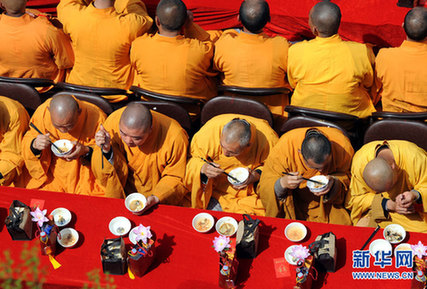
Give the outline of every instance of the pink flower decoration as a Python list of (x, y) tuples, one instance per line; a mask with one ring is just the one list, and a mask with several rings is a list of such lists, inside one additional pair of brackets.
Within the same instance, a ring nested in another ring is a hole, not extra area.
[(309, 253), (309, 249), (306, 247), (302, 245), (298, 245), (294, 247), (293, 247), (290, 253), (291, 257), (295, 259), (296, 260), (306, 259), (310, 254)]
[(141, 223), (134, 232), (136, 235), (136, 239), (135, 237), (136, 242), (142, 241), (145, 244), (147, 244), (148, 238), (149, 240), (152, 236), (152, 234), (150, 230), (150, 226), (145, 227)]
[(225, 236), (224, 236), (220, 235), (222, 236), (216, 237), (214, 238), (213, 243), (214, 250), (219, 253), (220, 252), (231, 247), (230, 242), (230, 238)]
[(419, 240), (418, 244), (414, 245), (411, 245), (411, 248), (416, 256), (421, 259), (422, 257), (427, 255), (426, 252), (426, 246), (424, 246)]
[(41, 211), (38, 206), (35, 211), (29, 213), (33, 216), (32, 221), (37, 222), (37, 225), (41, 228), (44, 222), (48, 222), (50, 220), (45, 216), (47, 212), (47, 210), (46, 209), (42, 211)]

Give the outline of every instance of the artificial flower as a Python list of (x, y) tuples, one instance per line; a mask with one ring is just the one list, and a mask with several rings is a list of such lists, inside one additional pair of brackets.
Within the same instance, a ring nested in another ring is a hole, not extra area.
[(230, 242), (230, 238), (225, 236), (220, 235), (222, 236), (216, 237), (214, 238), (213, 242), (213, 246), (216, 252), (218, 252), (218, 253), (231, 247)]
[(136, 239), (135, 237), (136, 242), (142, 241), (145, 244), (147, 244), (148, 238), (149, 240), (152, 236), (152, 234), (150, 230), (150, 226), (145, 227), (141, 223), (134, 232), (136, 235)]
[(306, 246), (298, 245), (294, 247), (293, 247), (290, 253), (291, 257), (296, 260), (303, 260), (307, 258), (310, 254), (309, 255), (309, 250)]
[(33, 218), (32, 217), (32, 221), (37, 222), (37, 225), (41, 228), (44, 222), (48, 222), (50, 220), (45, 216), (47, 212), (47, 210), (46, 209), (42, 211), (41, 211), (38, 206), (35, 211), (31, 212), (30, 213)]
[(422, 257), (427, 255), (426, 252), (426, 246), (424, 246), (419, 240), (418, 244), (414, 245), (411, 245), (411, 249), (413, 250), (414, 254), (415, 255), (419, 258), (422, 259)]

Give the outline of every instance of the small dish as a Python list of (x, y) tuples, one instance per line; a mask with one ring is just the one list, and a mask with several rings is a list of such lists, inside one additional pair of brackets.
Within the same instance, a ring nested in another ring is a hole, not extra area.
[(66, 248), (70, 248), (76, 245), (79, 239), (79, 234), (75, 229), (71, 228), (65, 228), (61, 230), (57, 236), (57, 241), (62, 247)]
[(132, 244), (136, 244), (136, 236), (137, 236), (135, 232), (138, 227), (138, 226), (133, 228), (132, 229), (129, 233), (129, 240), (130, 240)]
[[(239, 167), (234, 169), (228, 174), (231, 175), (227, 177), (228, 181), (233, 185), (238, 186), (243, 184), (244, 183), (245, 183), (249, 176), (249, 172), (247, 168), (241, 167)], [(238, 182), (230, 177), (231, 176), (240, 181)]]
[(397, 245), (394, 250), (394, 254), (396, 257), (396, 252), (399, 251), (409, 251), (413, 252), (413, 251), (410, 244), (408, 243), (402, 243), (398, 245)]
[(126, 197), (125, 201), (125, 205), (127, 209), (131, 212), (136, 215), (141, 215), (143, 210), (145, 207), (147, 202), (146, 197), (142, 194), (136, 192), (131, 194)]
[(121, 236), (126, 235), (129, 231), (131, 227), (131, 223), (130, 222), (127, 218), (120, 216), (112, 219), (109, 224), (109, 229), (111, 233), (117, 236)]
[(401, 242), (405, 239), (406, 235), (406, 231), (405, 230), (401, 225), (395, 224), (391, 224), (387, 226), (386, 226), (383, 232), (384, 239), (388, 241), (392, 244), (397, 244)]
[(287, 239), (293, 242), (299, 242), (303, 240), (306, 237), (307, 233), (307, 228), (301, 223), (297, 222), (293, 222), (289, 224), (286, 227), (284, 232)]
[(383, 239), (376, 239), (370, 244), (369, 249), (370, 254), (374, 257), (375, 257), (375, 254), (377, 251), (392, 252), (392, 248), (391, 244), (387, 241)]
[(310, 180), (312, 180), (320, 182), (325, 184), (326, 185), (322, 185), (314, 182), (308, 181), (307, 182), (307, 186), (310, 190), (312, 192), (320, 192), (324, 190), (328, 184), (329, 181), (327, 177), (323, 175), (317, 175), (310, 178)]
[(216, 230), (220, 235), (227, 236), (233, 236), (236, 232), (238, 227), (238, 223), (237, 222), (234, 218), (230, 217), (222, 217), (222, 218), (218, 220), (215, 226)]
[(287, 248), (284, 254), (284, 256), (286, 260), (290, 265), (295, 265), (296, 267), (298, 260), (294, 259), (291, 255), (291, 253), (294, 247), (299, 246), (297, 245), (291, 245), (291, 246)]
[(211, 230), (214, 224), (214, 220), (213, 216), (208, 213), (203, 213), (205, 212), (197, 214), (194, 218), (193, 217), (192, 224), (193, 228), (198, 232), (203, 233), (207, 232)]
[[(72, 150), (73, 146), (72, 142), (69, 140), (65, 139), (61, 139), (54, 142), (55, 145), (51, 145), (51, 149), (54, 154), (58, 157), (62, 157), (66, 155)], [(55, 146), (57, 147), (62, 151), (58, 151), (56, 147), (55, 149)]]
[(72, 218), (72, 216), (69, 210), (65, 208), (57, 208), (53, 210), (50, 215), (52, 215), (55, 225), (59, 226), (57, 227), (62, 227), (68, 225), (70, 222)]

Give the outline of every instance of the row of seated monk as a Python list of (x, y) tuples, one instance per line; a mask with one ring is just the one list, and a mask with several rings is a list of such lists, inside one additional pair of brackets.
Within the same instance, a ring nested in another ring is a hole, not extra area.
[[(5, 10), (0, 19), (0, 76), (62, 80), (80, 85), (129, 89), (132, 84), (154, 92), (203, 100), (207, 100), (216, 95), (215, 76), (224, 85), (255, 88), (288, 87), (293, 89), (292, 105), (346, 113), (365, 118), (375, 111), (375, 107), (381, 99), (385, 111), (416, 112), (427, 111), (427, 8), (417, 7), (407, 12), (403, 25), (407, 38), (400, 47), (381, 49), (376, 57), (369, 45), (342, 40), (338, 33), (341, 20), (341, 11), (337, 5), (328, 1), (319, 2), (310, 10), (308, 25), (316, 38), (291, 45), (283, 36), (267, 36), (262, 29), (271, 18), (268, 3), (261, 0), (242, 1), (238, 16), (243, 28), (223, 31), (205, 31), (193, 22), (193, 17), (181, 0), (162, 0), (158, 4), (154, 21), (147, 14), (144, 3), (139, 0), (95, 0), (89, 4), (82, 0), (61, 0), (57, 8), (61, 29), (54, 27), (46, 18), (25, 9), (26, 0), (0, 0)], [(263, 101), (275, 115), (284, 116), (283, 107), (289, 104), (288, 96), (265, 97)], [(120, 101), (127, 96), (108, 96), (111, 103)], [(157, 27), (157, 34), (150, 30)]]
[[(159, 203), (205, 209), (337, 224), (371, 226), (399, 223), (408, 231), (427, 232), (426, 214), (427, 190), (427, 152), (411, 142), (400, 140), (375, 141), (366, 144), (355, 153), (348, 138), (340, 130), (330, 127), (296, 128), (279, 137), (265, 120), (244, 115), (228, 114), (219, 115), (209, 120), (193, 137), (190, 144), (186, 133), (176, 121), (157, 112), (148, 110), (142, 103), (132, 102), (107, 116), (96, 106), (77, 99), (70, 95), (62, 94), (49, 99), (37, 108), (31, 119), (33, 126), (29, 127), (29, 116), (20, 102), (0, 96), (0, 184), (83, 195), (122, 198), (136, 191), (147, 197), (146, 210)], [(246, 168), (250, 174), (240, 183), (230, 183), (225, 174), (238, 167)], [(327, 184), (319, 191), (311, 192), (306, 179), (317, 175), (326, 175)], [(71, 141), (72, 149), (62, 155), (56, 155), (50, 143), (62, 139)]]

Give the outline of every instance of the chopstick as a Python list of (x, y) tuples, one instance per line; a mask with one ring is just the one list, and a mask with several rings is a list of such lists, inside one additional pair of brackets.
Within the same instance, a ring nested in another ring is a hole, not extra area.
[[(240, 181), (236, 178), (232, 176), (224, 171), (223, 170), (223, 174), (224, 174), (237, 182), (240, 183)], [(201, 158), (203, 161), (212, 166), (216, 168), (219, 168), (216, 166), (212, 163), (203, 158)]]
[[(44, 135), (31, 121), (29, 125), (33, 128), (40, 134)], [(63, 153), (64, 152), (49, 139), (49, 142), (57, 149), (59, 153)]]
[(376, 234), (380, 228), (380, 227), (378, 224), (376, 228), (373, 232), (369, 237), (360, 250), (363, 250), (369, 243)]
[[(320, 184), (324, 186), (326, 185), (326, 184), (319, 181), (308, 179), (310, 178), (306, 178), (302, 177), (303, 180), (304, 178), (304, 180), (319, 184)], [(281, 173), (287, 175), (291, 176), (295, 176), (295, 175), (285, 172), (283, 172)]]

